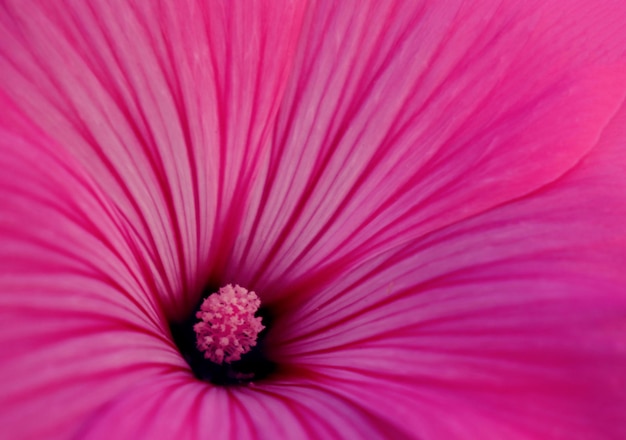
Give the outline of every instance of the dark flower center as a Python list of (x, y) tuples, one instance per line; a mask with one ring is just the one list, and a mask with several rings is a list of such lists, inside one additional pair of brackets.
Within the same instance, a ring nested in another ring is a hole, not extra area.
[(218, 385), (230, 385), (245, 384), (265, 378), (275, 371), (276, 365), (264, 355), (267, 330), (271, 326), (272, 318), (268, 309), (263, 307), (259, 308), (260, 302), (254, 292), (250, 292), (238, 286), (227, 285), (218, 290), (208, 286), (204, 289), (203, 297), (188, 318), (181, 322), (171, 323), (170, 328), (174, 340), (184, 358), (197, 378)]

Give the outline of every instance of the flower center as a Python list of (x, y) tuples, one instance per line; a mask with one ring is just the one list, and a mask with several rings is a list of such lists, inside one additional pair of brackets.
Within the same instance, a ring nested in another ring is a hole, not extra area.
[(219, 286), (211, 282), (202, 290), (202, 297), (188, 315), (180, 320), (170, 322), (171, 337), (196, 378), (220, 386), (243, 385), (266, 379), (278, 371), (279, 366), (266, 356), (271, 341), (268, 337), (274, 316), (270, 308), (261, 306), (259, 298), (255, 293), (236, 285)]
[(256, 294), (237, 285), (233, 286), (229, 284), (219, 289), (219, 293), (214, 293), (205, 299), (195, 317), (201, 320), (193, 327), (196, 334), (196, 345), (206, 358), (219, 365), (240, 360), (242, 355), (249, 352), (256, 344), (259, 333), (265, 328), (262, 324), (262, 318), (254, 316), (260, 306), (260, 300)]

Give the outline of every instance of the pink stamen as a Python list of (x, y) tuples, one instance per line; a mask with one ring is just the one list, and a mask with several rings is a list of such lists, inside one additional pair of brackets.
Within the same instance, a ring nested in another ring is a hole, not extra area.
[(219, 292), (211, 295), (204, 301), (196, 315), (201, 321), (193, 326), (196, 333), (198, 349), (204, 353), (204, 357), (217, 364), (228, 363), (240, 360), (242, 355), (250, 351), (251, 347), (256, 346), (258, 334), (265, 328), (261, 323), (262, 319), (254, 316), (260, 305), (260, 300), (256, 294), (237, 285), (233, 286), (229, 284), (219, 289)]

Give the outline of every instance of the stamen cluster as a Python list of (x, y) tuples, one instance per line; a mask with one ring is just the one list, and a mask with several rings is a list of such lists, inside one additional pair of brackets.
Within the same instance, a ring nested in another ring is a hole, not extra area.
[(229, 284), (219, 289), (219, 292), (211, 295), (204, 301), (195, 316), (201, 320), (193, 326), (196, 334), (198, 349), (204, 353), (204, 357), (217, 364), (228, 363), (240, 360), (242, 355), (250, 351), (251, 347), (256, 346), (258, 334), (265, 328), (261, 323), (262, 319), (254, 316), (260, 306), (260, 300), (256, 294), (237, 285), (233, 286)]

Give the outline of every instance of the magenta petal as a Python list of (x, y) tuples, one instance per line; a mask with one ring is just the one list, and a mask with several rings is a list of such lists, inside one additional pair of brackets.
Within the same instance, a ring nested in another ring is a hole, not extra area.
[(0, 76), (5, 92), (75, 160), (79, 163), (111, 201), (136, 251), (155, 275), (155, 287), (171, 315), (180, 316), (196, 299), (197, 292), (211, 273), (219, 273), (226, 262), (244, 216), (242, 212), (267, 149), (275, 115), (284, 92), (300, 28), (303, 6), (298, 2), (286, 2), (267, 9), (261, 2), (253, 5), (188, 1), (146, 3), (121, 1), (87, 3), (80, 1), (39, 3), (21, 0), (7, 3), (0, 14)]
[(98, 412), (85, 424), (80, 433), (80, 438), (91, 440), (116, 438), (185, 439), (283, 439), (361, 438), (376, 439), (401, 438), (406, 437), (406, 432), (388, 424), (331, 391), (321, 389), (319, 384), (311, 384), (301, 378), (293, 382), (277, 382), (236, 390), (212, 387), (190, 382), (184, 378), (172, 378), (165, 380), (160, 380), (131, 389)]
[(616, 63), (626, 42), (622, 27), (626, 17), (624, 7), (606, 3), (568, 8), (567, 14), (554, 2), (424, 2), (417, 8), (413, 2), (370, 2), (354, 7), (347, 2), (321, 4), (309, 11), (291, 80), (279, 116), (267, 174), (261, 174), (260, 210), (242, 232), (250, 240), (236, 255), (231, 268), (256, 267), (255, 287), (278, 297), (286, 283), (301, 297), (333, 279), (345, 266), (357, 263), (448, 225), (524, 195), (561, 176), (588, 152), (624, 96), (624, 63)]
[(533, 194), (432, 234), (407, 247), (372, 260), (314, 298), (274, 329), (276, 356), (298, 368), (305, 368), (328, 382), (329, 387), (394, 424), (407, 424), (421, 438), (470, 438), (617, 439), (626, 437), (623, 415), (626, 411), (626, 346), (623, 340), (626, 328), (626, 251), (626, 232), (623, 221), (626, 216), (626, 175), (622, 164), (626, 163), (626, 106), (622, 107), (590, 154), (570, 173)]
[[(72, 161), (53, 147), (53, 143), (32, 129), (17, 136), (0, 129), (0, 198), (3, 204), (0, 219), (0, 320), (4, 329), (0, 334), (0, 425), (6, 438), (68, 438), (77, 430), (77, 422), (130, 385), (172, 369), (185, 369), (182, 359), (167, 338), (167, 324), (158, 303), (150, 293), (150, 285), (142, 276), (140, 266), (124, 243), (124, 235), (103, 195), (83, 173), (71, 167)], [(20, 130), (16, 120), (12, 131)]]

